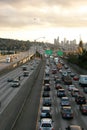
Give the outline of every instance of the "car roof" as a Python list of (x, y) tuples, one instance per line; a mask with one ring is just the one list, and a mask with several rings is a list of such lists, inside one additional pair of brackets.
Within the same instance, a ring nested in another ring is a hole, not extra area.
[(73, 91), (77, 90), (76, 91), (78, 90), (79, 92), (79, 89), (75, 87), (73, 90)]
[(48, 107), (42, 107), (42, 110), (50, 110), (51, 108), (47, 106)]
[(80, 106), (87, 106), (87, 104), (83, 104)]
[(58, 90), (60, 91), (64, 90), (65, 92), (65, 89), (61, 88)]
[[(73, 128), (76, 128), (75, 130), (81, 130), (81, 127), (77, 125), (70, 125), (70, 128), (72, 128), (71, 130), (74, 130)], [(78, 128), (78, 129), (77, 129)]]
[(61, 108), (67, 108), (71, 109), (71, 106), (64, 106)]
[(70, 99), (67, 97), (63, 97), (60, 99)]
[(43, 118), (42, 120), (41, 118), (41, 123), (52, 123), (52, 119), (47, 118)]

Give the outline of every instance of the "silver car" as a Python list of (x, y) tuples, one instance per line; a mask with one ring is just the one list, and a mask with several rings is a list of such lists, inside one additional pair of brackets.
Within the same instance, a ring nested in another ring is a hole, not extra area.
[(54, 130), (53, 126), (53, 122), (52, 119), (46, 118), (42, 119), (41, 120), (39, 130)]

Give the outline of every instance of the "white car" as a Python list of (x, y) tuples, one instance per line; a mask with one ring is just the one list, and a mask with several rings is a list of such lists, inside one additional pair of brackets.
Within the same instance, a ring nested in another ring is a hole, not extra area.
[(52, 118), (51, 111), (51, 107), (45, 106), (44, 105), (41, 109), (40, 119), (41, 117), (41, 119), (44, 118), (48, 118), (46, 117)]
[(62, 71), (62, 76), (67, 76), (67, 74), (68, 76), (67, 71)]
[(69, 85), (68, 88), (69, 91), (73, 91), (71, 90), (76, 89), (75, 85)]
[(10, 83), (11, 87), (19, 87), (20, 85), (20, 83), (18, 79), (14, 79), (11, 83), (11, 85)]
[(46, 118), (42, 119), (41, 118), (39, 130), (54, 130), (53, 123), (52, 119)]

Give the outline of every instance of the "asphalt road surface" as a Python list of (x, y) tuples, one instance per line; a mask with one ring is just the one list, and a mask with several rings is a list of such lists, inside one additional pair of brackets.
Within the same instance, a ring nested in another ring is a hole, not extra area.
[(44, 69), (44, 63), (37, 78), (35, 84), (32, 89), (31, 94), (26, 102), (25, 106), (20, 116), (19, 115), (18, 121), (17, 119), (14, 125), (13, 123), (13, 128), (10, 130), (34, 130), (36, 129), (36, 125), (38, 118), (37, 120), (38, 115), (38, 111), (39, 107), (40, 99), (41, 92), (43, 79)]

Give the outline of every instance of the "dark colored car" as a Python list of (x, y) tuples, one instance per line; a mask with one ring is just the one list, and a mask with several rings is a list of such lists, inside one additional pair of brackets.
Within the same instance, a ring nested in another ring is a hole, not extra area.
[(82, 114), (87, 115), (87, 104), (81, 104), (79, 107), (80, 110)]
[(50, 91), (50, 87), (49, 84), (44, 86), (44, 91)]
[(77, 97), (80, 93), (79, 89), (77, 88), (75, 88), (71, 90), (71, 93), (72, 97)]
[(77, 95), (79, 96), (75, 97), (75, 100), (77, 104), (85, 104), (86, 103), (86, 99), (85, 96), (81, 95)]
[(11, 82), (15, 79), (12, 78), (9, 78), (8, 77), (7, 82)]
[(43, 95), (41, 96), (46, 97), (50, 97), (50, 95), (49, 91), (43, 91)]
[(43, 84), (45, 85), (46, 84), (50, 84), (50, 78), (49, 77), (45, 77), (44, 80)]
[(47, 98), (43, 98), (43, 100), (42, 105), (45, 106), (51, 106), (52, 104), (51, 98), (49, 97), (45, 97)]
[(64, 82), (67, 86), (68, 85), (72, 84), (72, 80), (70, 76), (66, 76), (65, 78), (64, 76)]
[(55, 81), (55, 84), (61, 83), (61, 79), (59, 78), (58, 77)]
[(52, 74), (56, 74), (57, 73), (57, 69), (52, 69)]
[(74, 113), (71, 107), (72, 106), (65, 106), (61, 107), (61, 112), (62, 118), (67, 119), (72, 119), (74, 117)]
[(65, 91), (64, 89), (59, 89), (57, 92), (57, 96), (60, 97), (65, 97), (66, 96)]
[(73, 77), (76, 75), (75, 73), (71, 72), (70, 76)]

